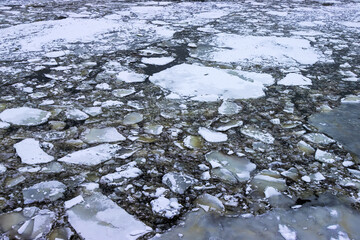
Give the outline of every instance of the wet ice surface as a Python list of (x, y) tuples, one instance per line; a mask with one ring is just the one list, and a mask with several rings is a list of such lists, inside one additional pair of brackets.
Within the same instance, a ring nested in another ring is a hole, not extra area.
[(346, 103), (348, 104), (343, 104), (339, 107), (329, 112), (316, 114), (310, 118), (310, 123), (317, 127), (321, 131), (327, 134), (337, 140), (342, 144), (350, 151), (354, 153), (358, 156), (360, 156), (360, 147), (359, 134), (360, 118), (359, 120), (360, 112), (360, 104), (356, 103)]
[(238, 217), (232, 218), (222, 216), (218, 213), (205, 213), (202, 209), (188, 214), (183, 225), (175, 228), (161, 236), (155, 237), (152, 239), (237, 239), (249, 239), (253, 240), (261, 238), (268, 239), (284, 239), (288, 240), (303, 239), (357, 239), (360, 233), (358, 226), (360, 219), (360, 215), (341, 203), (331, 203), (327, 202), (327, 206), (322, 205), (325, 203), (307, 204), (303, 207), (291, 209), (278, 209), (268, 213), (259, 216), (243, 215)]
[[(113, 239), (120, 235), (128, 239), (150, 239), (161, 233), (165, 239), (239, 238), (254, 239), (356, 239), (358, 235), (360, 196), (360, 175), (358, 145), (359, 63), (359, 3), (355, 1), (295, 1), (267, 2), (244, 1), (228, 2), (177, 2), (39, 1), (24, 2), (7, 0), (0, 3), (0, 238), (63, 239)], [(344, 199), (351, 203), (346, 206), (340, 201), (318, 203), (316, 198), (329, 191), (335, 199)], [(221, 229), (213, 222), (220, 222), (226, 229)]]

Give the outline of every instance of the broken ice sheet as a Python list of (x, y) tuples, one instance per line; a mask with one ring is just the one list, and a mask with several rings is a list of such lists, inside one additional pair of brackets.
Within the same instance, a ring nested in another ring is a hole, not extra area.
[(39, 141), (36, 140), (32, 138), (27, 138), (15, 144), (14, 147), (16, 150), (16, 152), (21, 159), (22, 163), (29, 164), (35, 164), (46, 163), (51, 161), (55, 158), (49, 155), (40, 148), (40, 146)]
[(120, 146), (113, 144), (102, 144), (100, 145), (81, 150), (71, 153), (59, 159), (58, 160), (58, 161), (67, 163), (71, 164), (75, 164), (86, 165), (91, 166), (96, 165), (111, 159), (115, 155), (116, 151), (120, 149)]
[(46, 182), (41, 182), (32, 186), (28, 188), (24, 188), (23, 191), (24, 203), (27, 204), (35, 202), (40, 202), (48, 200), (53, 201), (63, 197), (63, 193), (64, 193), (66, 189), (66, 185), (58, 181), (44, 181)]
[(84, 133), (83, 138), (82, 136), (83, 141), (84, 141), (91, 144), (96, 143), (109, 143), (113, 142), (124, 141), (126, 138), (116, 130), (117, 129), (113, 127), (109, 127), (107, 128), (95, 128), (87, 129)]
[(116, 239), (120, 238), (126, 240), (134, 240), (152, 230), (152, 229), (128, 213), (122, 208), (105, 196), (98, 192), (93, 192), (89, 195), (82, 195), (83, 201), (79, 202), (69, 209), (66, 212), (70, 224), (81, 237), (87, 240), (110, 239)]
[(15, 108), (7, 109), (0, 113), (0, 118), (2, 121), (10, 123), (15, 125), (26, 126), (34, 126), (42, 124), (48, 121), (48, 119), (51, 115), (50, 112), (45, 111), (38, 109), (26, 107), (18, 107), (20, 108)]

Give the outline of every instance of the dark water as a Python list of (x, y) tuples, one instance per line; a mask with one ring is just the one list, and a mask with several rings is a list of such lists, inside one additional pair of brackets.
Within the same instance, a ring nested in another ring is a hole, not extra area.
[(345, 148), (360, 157), (360, 104), (353, 104), (343, 104), (339, 107), (329, 112), (321, 113), (313, 115), (310, 119), (310, 123), (318, 128), (322, 132), (327, 134), (342, 144), (343, 144)]

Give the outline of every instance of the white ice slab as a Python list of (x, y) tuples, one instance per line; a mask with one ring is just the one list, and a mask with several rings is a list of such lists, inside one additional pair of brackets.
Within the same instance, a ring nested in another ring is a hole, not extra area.
[(62, 162), (76, 164), (92, 166), (92, 165), (96, 165), (111, 159), (115, 154), (118, 149), (120, 149), (121, 148), (117, 145), (111, 144), (103, 144), (96, 146), (74, 152), (63, 157), (58, 160)]
[(146, 64), (157, 65), (165, 65), (175, 60), (175, 58), (171, 57), (155, 57), (151, 58), (142, 58), (142, 60), (141, 61)]
[(237, 71), (239, 70), (230, 71), (197, 65), (186, 64), (182, 64), (167, 69), (153, 75), (148, 79), (153, 83), (184, 97), (189, 97), (193, 100), (204, 101), (215, 101), (219, 99), (227, 99), (231, 98), (235, 99), (254, 98), (264, 96), (264, 84), (270, 84), (274, 82), (270, 75)]
[(0, 119), (5, 122), (7, 122), (15, 125), (30, 126), (35, 126), (47, 122), (47, 121), (51, 114), (49, 112), (38, 109), (26, 107), (21, 107), (17, 108), (7, 109), (0, 113)]
[(135, 218), (108, 198), (100, 193), (95, 192), (88, 196), (83, 196), (84, 201), (75, 205), (65, 212), (68, 214), (68, 221), (79, 235), (86, 240), (112, 239), (133, 240), (138, 238), (151, 230), (151, 228)]
[(21, 159), (22, 163), (29, 164), (37, 164), (46, 163), (51, 161), (54, 160), (54, 157), (49, 155), (40, 148), (40, 146), (39, 141), (36, 140), (32, 138), (27, 138), (15, 144), (14, 147), (16, 150), (16, 152)]
[(197, 56), (203, 59), (221, 62), (244, 62), (249, 61), (253, 64), (260, 63), (288, 65), (309, 64), (313, 64), (318, 61), (320, 54), (312, 48), (309, 41), (305, 39), (269, 36), (247, 36), (231, 34), (219, 33), (216, 36), (212, 44), (218, 47), (217, 48), (208, 52), (198, 52)]
[(113, 142), (124, 141), (126, 138), (115, 129), (117, 128), (111, 127), (107, 127), (109, 128), (104, 128), (98, 129), (100, 128), (94, 128), (86, 130), (83, 139), (86, 142), (91, 144), (94, 143), (109, 143)]
[(143, 74), (139, 74), (134, 72), (125, 71), (123, 71), (119, 73), (118, 72), (117, 76), (116, 76), (118, 80), (123, 81), (127, 83), (132, 83), (141, 82), (145, 81), (146, 77), (147, 76)]
[(228, 140), (226, 139), (228, 139), (226, 134), (218, 132), (202, 127), (200, 127), (198, 131), (198, 132), (206, 141), (215, 143), (218, 142), (223, 142)]
[(310, 79), (305, 77), (300, 74), (296, 73), (289, 73), (282, 79), (277, 83), (279, 84), (289, 86), (296, 86), (307, 85), (311, 85), (312, 83)]

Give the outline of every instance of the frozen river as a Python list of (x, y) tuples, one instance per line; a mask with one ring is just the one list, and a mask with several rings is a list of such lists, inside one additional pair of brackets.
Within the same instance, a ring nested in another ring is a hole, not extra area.
[(360, 5), (358, 1), (325, 0), (309, 1), (150, 1), (59, 1), (0, 1), (0, 239), (211, 239), (359, 239), (360, 209), (360, 139), (358, 135), (360, 123)]

